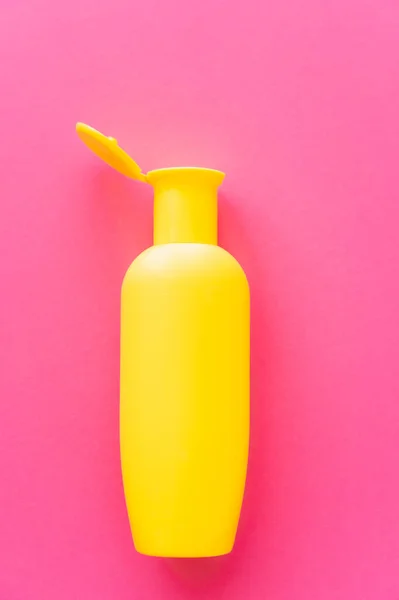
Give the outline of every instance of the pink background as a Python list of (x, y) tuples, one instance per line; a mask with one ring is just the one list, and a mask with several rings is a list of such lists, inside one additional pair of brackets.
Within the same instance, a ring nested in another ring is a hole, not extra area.
[[(397, 600), (399, 596), (399, 196), (399, 4), (394, 0), (171, 1), (93, 0), (4, 0), (0, 25), (1, 71), (0, 326), (0, 596), (2, 600), (178, 600), (182, 599), (233, 600)], [(183, 164), (216, 167), (228, 173), (220, 198), (220, 242), (242, 262), (252, 286), (252, 437), (247, 491), (235, 551), (231, 556), (213, 561), (165, 561), (138, 556), (133, 547), (123, 499), (118, 448), (119, 293), (122, 277), (131, 260), (151, 242), (151, 190), (112, 172), (87, 152), (73, 132), (75, 121), (84, 120), (120, 140), (145, 169)]]

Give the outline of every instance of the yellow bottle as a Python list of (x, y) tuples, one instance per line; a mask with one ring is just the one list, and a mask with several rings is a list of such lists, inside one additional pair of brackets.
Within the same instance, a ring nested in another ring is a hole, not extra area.
[(117, 142), (82, 124), (77, 124), (77, 131), (82, 140), (106, 162), (127, 176), (147, 182), (154, 187), (154, 244), (133, 261), (123, 281), (121, 311), (121, 342), (120, 425), (122, 472), (127, 506), (135, 547), (142, 554), (167, 557), (208, 557), (229, 553), (233, 547), (243, 496), (247, 465), (249, 433), (249, 292), (246, 277), (238, 262), (217, 244), (217, 190), (224, 177), (220, 171), (197, 168), (175, 168), (154, 170), (144, 175), (134, 161), (118, 146)]

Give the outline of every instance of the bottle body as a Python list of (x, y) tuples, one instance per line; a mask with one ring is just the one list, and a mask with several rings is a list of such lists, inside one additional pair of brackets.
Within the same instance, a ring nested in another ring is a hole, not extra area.
[(127, 272), (122, 287), (121, 322), (121, 409), (120, 414), (122, 470), (127, 507), (135, 545), (138, 551), (149, 555), (183, 557), (215, 556), (228, 553), (233, 546), (243, 497), (247, 464), (249, 432), (249, 292), (245, 274), (235, 259), (217, 245), (196, 243), (173, 243), (153, 246), (137, 257)]

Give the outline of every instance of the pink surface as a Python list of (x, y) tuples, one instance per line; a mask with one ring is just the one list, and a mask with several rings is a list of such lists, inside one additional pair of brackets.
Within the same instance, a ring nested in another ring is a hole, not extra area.
[[(0, 227), (1, 322), (0, 455), (0, 596), (1, 600), (227, 599), (232, 600), (397, 600), (399, 596), (399, 227), (399, 6), (392, 0), (289, 0), (281, 2), (204, 0), (194, 3), (186, 1), (72, 0), (62, 3), (47, 0), (3, 2), (0, 35), (2, 63), (0, 110), (2, 117)], [(220, 200), (220, 240), (245, 266), (252, 288), (252, 441), (247, 491), (235, 552), (229, 557), (213, 561), (165, 561), (140, 557), (133, 549), (123, 497), (118, 450), (118, 332), (120, 283), (130, 261), (151, 242), (151, 191), (110, 171), (87, 152), (74, 134), (75, 120), (83, 120), (116, 137), (146, 169), (181, 164), (194, 164), (224, 169), (228, 174)]]

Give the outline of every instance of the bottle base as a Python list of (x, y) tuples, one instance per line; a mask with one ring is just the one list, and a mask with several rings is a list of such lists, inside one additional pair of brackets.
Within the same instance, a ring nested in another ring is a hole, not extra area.
[(192, 548), (184, 549), (173, 548), (167, 549), (158, 549), (140, 546), (135, 545), (136, 551), (140, 554), (146, 556), (159, 558), (188, 559), (197, 559), (214, 558), (230, 554), (232, 550), (232, 546), (205, 551), (205, 550)]

